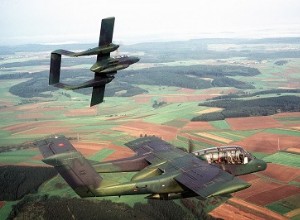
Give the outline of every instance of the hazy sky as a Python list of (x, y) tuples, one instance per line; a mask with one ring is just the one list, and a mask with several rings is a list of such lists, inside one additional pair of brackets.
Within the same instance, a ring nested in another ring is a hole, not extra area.
[(209, 37), (255, 37), (300, 36), (300, 0), (294, 0), (81, 0), (0, 0), (0, 45), (11, 44), (36, 43), (91, 42), (97, 42), (101, 19), (110, 16), (116, 16), (114, 40), (126, 44), (146, 41), (169, 40), (182, 40), (194, 38)]

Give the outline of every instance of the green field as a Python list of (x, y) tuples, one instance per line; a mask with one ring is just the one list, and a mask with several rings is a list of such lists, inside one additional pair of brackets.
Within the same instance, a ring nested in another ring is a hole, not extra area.
[(39, 195), (43, 195), (47, 194), (53, 196), (75, 197), (78, 197), (78, 195), (73, 191), (71, 187), (69, 187), (62, 177), (59, 175), (58, 175), (46, 182), (39, 187), (38, 193)]
[(89, 157), (90, 160), (99, 161), (101, 161), (110, 155), (115, 151), (111, 149), (102, 149), (102, 150), (93, 155)]
[(284, 129), (268, 129), (264, 131), (274, 134), (287, 135), (291, 136), (295, 136), (300, 137), (300, 131), (296, 130)]
[(275, 119), (279, 121), (280, 121), (280, 122), (289, 124), (298, 123), (300, 122), (300, 117), (279, 117)]
[[(158, 54), (148, 54), (144, 52), (145, 58), (152, 58), (141, 65), (140, 70), (150, 67), (184, 67), (183, 71), (189, 71), (189, 67), (193, 64), (243, 66), (256, 68), (262, 73), (254, 76), (234, 75), (226, 77), (250, 84), (256, 88), (252, 89), (239, 89), (227, 86), (204, 89), (183, 90), (179, 87), (159, 85), (133, 84), (132, 85), (148, 91), (139, 96), (150, 97), (149, 101), (143, 102), (136, 101), (138, 97), (105, 97), (105, 102), (95, 107), (95, 111), (89, 112), (90, 94), (86, 95), (71, 91), (58, 90), (44, 93), (53, 96), (46, 98), (37, 97), (31, 98), (21, 98), (10, 93), (9, 89), (13, 86), (26, 81), (31, 78), (22, 79), (0, 80), (0, 147), (14, 145), (43, 138), (58, 131), (68, 137), (75, 138), (79, 137), (79, 141), (96, 143), (103, 141), (108, 142), (107, 147), (90, 156), (89, 160), (102, 161), (116, 152), (109, 148), (110, 143), (121, 147), (127, 142), (137, 138), (124, 132), (114, 130), (116, 127), (136, 122), (145, 122), (157, 125), (165, 125), (175, 127), (176, 138), (168, 142), (178, 147), (188, 148), (189, 139), (183, 136), (190, 133), (197, 140), (197, 131), (187, 131), (182, 128), (203, 110), (208, 108), (197, 105), (204, 100), (185, 102), (171, 101), (156, 108), (152, 107), (155, 101), (159, 102), (167, 99), (170, 95), (179, 97), (188, 93), (217, 96), (238, 92), (247, 94), (270, 89), (293, 87), (297, 88), (300, 77), (300, 71), (288, 74), (291, 70), (300, 69), (300, 58), (289, 58), (286, 65), (279, 66), (274, 64), (278, 59), (274, 58), (259, 59), (244, 57), (235, 57), (214, 59), (210, 57), (206, 59), (198, 58), (188, 59), (177, 54), (170, 62), (157, 60)], [(299, 126), (300, 116), (278, 116), (274, 115), (274, 119), (280, 122), (283, 126), (263, 130), (259, 129), (240, 131), (233, 131), (226, 120), (212, 121), (208, 123), (213, 127), (207, 133), (232, 140), (234, 142), (242, 142), (248, 137), (261, 132), (265, 132), (280, 136), (284, 135), (292, 137), (300, 137), (300, 131), (290, 129), (291, 125)], [(24, 55), (19, 59), (17, 53), (4, 60), (0, 60), (0, 65), (18, 63), (14, 66), (0, 69), (0, 75), (19, 73), (26, 71), (38, 73), (37, 71), (49, 69), (43, 65), (20, 65), (20, 62), (35, 61), (38, 54), (30, 53)], [(31, 165), (38, 165), (44, 162), (32, 158), (41, 154), (37, 148), (0, 153), (0, 165), (25, 163)], [(44, 195), (66, 197), (78, 197), (59, 174), (39, 187), (38, 195)], [(300, 169), (300, 155), (286, 152), (278, 152), (272, 155), (258, 152), (250, 152), (255, 156), (269, 162), (280, 164)], [(267, 205), (268, 209), (284, 214), (299, 208), (299, 197), (295, 195)], [(108, 199), (118, 203), (123, 202), (133, 207), (136, 202), (146, 203), (145, 195), (129, 196), (98, 198), (92, 198), (87, 200)], [(129, 181), (135, 173), (118, 173), (116, 174), (103, 174), (103, 178), (110, 180), (115, 183)], [(224, 143), (201, 135), (202, 141), (193, 140), (195, 150), (215, 147), (205, 142), (213, 141), (223, 146)], [(0, 218), (6, 219), (15, 202), (5, 202), (5, 206), (0, 209)], [(73, 69), (88, 68), (87, 64), (74, 63)], [(258, 97), (254, 96), (247, 99), (277, 96), (279, 94), (266, 94)], [(244, 48), (261, 51), (261, 47), (256, 48), (255, 45), (248, 45)], [(130, 76), (131, 72), (124, 72), (119, 74), (121, 80), (124, 73)], [(288, 184), (299, 187), (299, 183), (295, 181)], [(38, 132), (27, 135), (25, 132), (30, 130)], [(7, 130), (7, 126), (16, 126), (16, 129)], [(158, 59), (168, 58), (170, 54), (163, 55)], [(195, 50), (184, 55), (195, 54)], [(210, 83), (211, 77), (207, 76), (206, 80)], [(194, 206), (201, 204), (197, 199)], [(22, 127), (25, 122), (31, 125), (26, 126)], [(278, 182), (275, 178), (269, 181)], [(37, 61), (45, 61), (44, 57)], [(262, 173), (259, 177), (266, 178)], [(187, 76), (196, 78), (193, 74)], [(222, 47), (221, 43), (215, 47)], [(166, 80), (171, 81), (172, 77)], [(162, 71), (162, 76), (166, 72)]]
[(12, 210), (12, 206), (18, 203), (20, 201), (6, 201), (3, 207), (0, 208), (0, 218), (3, 219), (7, 219), (10, 214), (11, 210)]
[(230, 129), (230, 127), (228, 123), (224, 120), (219, 120), (217, 121), (211, 121), (210, 124), (217, 129), (223, 129), (221, 130), (226, 129)]
[(218, 131), (214, 132), (207, 132), (209, 133), (217, 136), (226, 138), (234, 141), (238, 141), (243, 139), (247, 137), (252, 135), (254, 133), (252, 132), (246, 132), (248, 131), (243, 132), (227, 131)]
[(17, 150), (19, 151), (8, 152), (4, 152), (0, 154), (0, 163), (11, 164), (16, 164), (24, 162), (31, 161), (31, 158), (39, 154), (40, 154), (40, 152), (36, 150)]
[(300, 202), (299, 197), (298, 195), (294, 195), (278, 201), (267, 205), (268, 208), (281, 214), (285, 214), (293, 210), (298, 209), (300, 208)]
[(195, 112), (199, 109), (196, 102), (190, 102), (186, 103), (182, 103), (178, 104), (179, 103), (168, 104), (165, 106), (161, 107), (157, 109), (153, 109), (150, 113), (155, 115), (147, 117), (144, 120), (144, 121), (153, 123), (162, 124), (181, 118), (182, 119), (191, 119)]
[[(198, 146), (199, 149), (209, 148), (211, 147), (215, 147), (207, 143), (195, 140), (193, 140), (193, 142), (196, 147)], [(186, 145), (186, 149), (187, 148), (189, 140), (188, 138), (184, 137), (179, 135), (178, 137), (177, 135), (177, 139), (182, 142), (187, 144), (185, 144), (179, 146), (185, 147)]]
[(300, 155), (298, 154), (289, 153), (285, 152), (279, 152), (272, 155), (268, 156), (264, 158), (264, 161), (269, 162), (276, 163), (284, 165), (289, 166), (300, 168)]

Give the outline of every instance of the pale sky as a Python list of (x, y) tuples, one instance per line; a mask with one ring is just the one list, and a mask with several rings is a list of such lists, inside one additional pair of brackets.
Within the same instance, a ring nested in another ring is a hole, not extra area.
[(31, 43), (62, 43), (67, 42), (90, 43), (97, 42), (102, 18), (116, 16), (114, 38), (117, 43), (128, 44), (139, 42), (178, 40), (184, 40), (208, 37), (241, 37), (256, 38), (290, 36), (300, 36), (300, 0), (179, 0), (61, 0), (0, 0), (0, 45)]

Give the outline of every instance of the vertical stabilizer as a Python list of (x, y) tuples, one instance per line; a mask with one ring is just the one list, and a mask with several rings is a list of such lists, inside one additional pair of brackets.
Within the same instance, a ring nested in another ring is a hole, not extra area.
[(56, 84), (59, 83), (60, 78), (61, 60), (61, 54), (53, 53), (51, 53), (50, 67), (49, 84), (50, 85)]
[[(100, 31), (99, 40), (98, 46), (100, 47), (111, 44), (112, 43), (114, 27), (115, 18), (113, 17), (108, 18), (102, 19)], [(107, 59), (110, 57), (110, 53), (106, 53), (104, 54), (98, 54), (97, 56), (97, 60), (98, 62), (102, 60)]]
[(95, 189), (99, 188), (102, 181), (102, 177), (98, 174), (89, 162), (89, 161), (85, 159), (83, 155), (75, 149), (72, 145), (65, 137), (62, 136), (60, 137), (49, 138), (42, 141), (36, 143), (44, 157), (43, 161), (47, 164), (52, 165), (79, 196), (84, 197), (91, 197), (96, 196)]

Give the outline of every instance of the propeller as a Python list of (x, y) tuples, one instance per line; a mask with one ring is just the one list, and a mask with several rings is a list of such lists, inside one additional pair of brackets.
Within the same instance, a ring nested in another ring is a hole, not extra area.
[(193, 153), (195, 149), (194, 142), (190, 139), (189, 138), (188, 144), (188, 148), (187, 149), (183, 147), (176, 147), (179, 149), (185, 152), (192, 153)]

